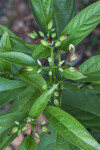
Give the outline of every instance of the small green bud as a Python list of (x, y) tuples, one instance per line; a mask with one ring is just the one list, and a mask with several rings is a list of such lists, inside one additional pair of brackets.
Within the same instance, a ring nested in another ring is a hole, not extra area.
[(58, 92), (54, 92), (54, 96), (58, 97), (59, 95), (59, 93)]
[(44, 37), (44, 33), (40, 31), (39, 32), (40, 36), (43, 37)]
[(41, 125), (42, 124), (43, 126), (46, 122), (47, 121), (42, 121)]
[(54, 27), (51, 31), (51, 32), (55, 31), (55, 29)]
[(67, 38), (65, 36), (61, 36), (60, 39), (60, 41), (63, 41)]
[(38, 60), (37, 59), (37, 63), (40, 65), (38, 66), (42, 66), (41, 62)]
[(43, 128), (42, 126), (42, 131), (48, 133), (46, 134), (51, 134), (50, 130), (49, 132), (46, 126), (44, 126)]
[(55, 98), (54, 103), (57, 107), (59, 107), (59, 103), (57, 99), (56, 100)]
[(44, 46), (48, 46), (49, 45), (47, 41), (43, 40), (41, 40), (41, 42)]
[(63, 61), (61, 61), (58, 65), (58, 66), (62, 65), (65, 61), (64, 59)]
[(21, 124), (17, 121), (15, 121), (15, 124), (17, 125)]
[(25, 126), (20, 130), (25, 131), (27, 128), (27, 126)]
[(52, 61), (51, 57), (48, 57), (48, 62), (51, 63)]
[(33, 39), (35, 39), (37, 37), (37, 33), (34, 31), (32, 31), (34, 32), (27, 35)]
[(56, 33), (54, 33), (51, 35), (53, 39), (54, 38), (56, 37)]
[(73, 44), (70, 44), (69, 47), (69, 51), (75, 51), (75, 48)]
[(62, 41), (57, 41), (55, 44), (56, 47), (60, 46), (61, 42)]
[(21, 129), (19, 129), (18, 133), (18, 137), (21, 133)]
[(41, 67), (37, 72), (38, 73), (40, 73), (42, 71)]
[(53, 20), (51, 20), (48, 25), (48, 29), (51, 30), (53, 26)]
[(34, 133), (34, 134), (37, 138), (41, 138), (40, 137), (38, 133)]
[(33, 32), (34, 36), (37, 37), (38, 36), (36, 32), (34, 30)]
[(47, 89), (47, 85), (43, 85), (42, 89), (43, 91)]
[(49, 35), (51, 34), (47, 33), (47, 37), (51, 36)]
[(18, 131), (18, 127), (15, 127), (13, 128), (11, 133), (16, 133)]
[(63, 72), (65, 71), (61, 68), (59, 68), (60, 73), (61, 72)]
[(27, 121), (25, 122), (31, 122), (31, 118), (29, 117), (28, 116), (25, 120)]
[(27, 67), (23, 68), (23, 70), (32, 71), (34, 69), (31, 67)]
[(52, 76), (52, 71), (50, 70), (49, 72), (49, 76)]

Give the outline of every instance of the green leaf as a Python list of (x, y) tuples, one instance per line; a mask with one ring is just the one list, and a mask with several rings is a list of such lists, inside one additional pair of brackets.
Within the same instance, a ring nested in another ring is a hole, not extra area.
[(50, 56), (51, 51), (49, 50), (51, 49), (41, 44), (34, 50), (34, 51), (32, 55), (33, 58), (36, 59), (40, 59), (45, 58), (49, 56)]
[(85, 126), (88, 128), (95, 129), (96, 129), (100, 130), (100, 107), (99, 109), (100, 103), (100, 93), (94, 90), (84, 89), (78, 89), (78, 88), (74, 86), (75, 87), (71, 87), (67, 86), (69, 87), (63, 87), (62, 94), (62, 109), (66, 111), (72, 115), (77, 119)]
[(41, 94), (37, 88), (32, 85), (31, 85), (27, 87), (15, 100), (7, 112), (7, 113), (20, 112), (26, 112), (28, 114), (32, 106), (37, 99), (40, 95)]
[(0, 51), (3, 52), (8, 52), (12, 51), (10, 40), (8, 32), (7, 31), (7, 27), (1, 39), (0, 44)]
[(30, 0), (30, 4), (33, 15), (38, 25), (41, 30), (41, 31), (46, 32), (48, 24), (52, 18), (53, 10), (53, 0)]
[(95, 140), (88, 132), (81, 123), (80, 123), (73, 117), (69, 114), (65, 112), (59, 108), (52, 106), (48, 106), (45, 111), (44, 113), (47, 119), (57, 132), (64, 138), (68, 141), (72, 143), (76, 146), (83, 149), (92, 150), (98, 150), (100, 149), (100, 145)]
[(20, 77), (23, 78), (23, 79), (31, 84), (35, 85), (38, 89), (43, 90), (41, 89), (46, 89), (47, 87), (46, 82), (42, 76), (40, 75), (42, 74), (36, 73), (38, 72), (34, 69), (33, 71), (21, 70), (19, 74)]
[(74, 80), (76, 80), (81, 79), (86, 77), (83, 75), (78, 71), (73, 71), (75, 72), (71, 71), (69, 70), (71, 69), (67, 68), (66, 69), (65, 68), (63, 72), (60, 73), (67, 79)]
[[(14, 51), (22, 52), (30, 55), (32, 54), (33, 50), (29, 48), (26, 44), (28, 44), (26, 42), (19, 38), (13, 33), (9, 30), (8, 31), (10, 40), (12, 49)], [(0, 36), (1, 38), (4, 33), (6, 28), (7, 27), (5, 27), (1, 25), (0, 26)]]
[(76, 150), (75, 146), (74, 146), (70, 143), (67, 141), (62, 137), (53, 129), (51, 125), (49, 125), (48, 128), (48, 130), (52, 133), (49, 135), (46, 133), (43, 134), (38, 145), (38, 150), (41, 150), (39, 149), (44, 150)]
[(36, 65), (36, 61), (31, 57), (23, 53), (19, 52), (7, 52), (5, 53), (0, 53), (0, 58), (8, 61), (12, 63), (17, 64), (24, 66), (32, 66)]
[(36, 143), (33, 137), (32, 136), (28, 136), (24, 138), (18, 149), (19, 150), (37, 150)]
[(2, 133), (9, 128), (15, 125), (15, 121), (21, 121), (22, 119), (23, 118), (27, 116), (23, 113), (10, 113), (12, 114), (8, 114), (0, 116), (0, 135)]
[(15, 80), (10, 80), (0, 77), (0, 98), (1, 96), (0, 103), (0, 107), (15, 99), (26, 87), (28, 85), (24, 82)]
[(75, 15), (76, 13), (76, 0), (54, 0), (54, 19), (56, 32), (58, 37), (59, 37), (61, 33), (64, 29), (66, 26)]
[(11, 68), (11, 64), (9, 62), (4, 60), (0, 58), (0, 68), (5, 71), (9, 71)]
[(93, 4), (86, 8), (82, 11), (75, 17), (72, 20), (64, 30), (62, 33), (62, 35), (69, 34), (69, 36), (64, 42), (63, 41), (61, 46), (60, 49), (65, 50), (67, 50), (69, 46), (69, 44), (73, 44), (75, 45), (77, 44), (87, 36), (100, 22), (100, 1), (98, 1), (94, 3)]
[(33, 117), (38, 118), (41, 114), (47, 105), (53, 93), (57, 86), (56, 84), (55, 86), (54, 86), (49, 90), (42, 94), (36, 101), (33, 105), (29, 113), (29, 116), (31, 117), (35, 116)]
[(90, 132), (93, 137), (100, 143), (100, 131), (92, 130)]

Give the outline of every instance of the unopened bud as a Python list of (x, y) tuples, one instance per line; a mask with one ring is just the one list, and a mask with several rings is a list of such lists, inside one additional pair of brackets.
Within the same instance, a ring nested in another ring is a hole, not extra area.
[(47, 33), (47, 37), (51, 36), (49, 35), (51, 34)]
[(35, 39), (37, 37), (37, 33), (34, 31), (32, 31), (34, 32), (27, 35), (33, 39)]
[(75, 48), (73, 44), (70, 44), (69, 47), (69, 51), (75, 51)]
[(17, 121), (15, 121), (15, 124), (17, 125), (21, 124)]
[(51, 30), (53, 26), (53, 20), (51, 20), (48, 25), (48, 29)]
[(58, 97), (60, 94), (61, 93), (55, 92), (54, 91), (54, 96)]
[(37, 138), (41, 138), (40, 137), (38, 133), (34, 133), (34, 134)]
[(53, 31), (51, 32), (55, 31), (55, 29), (54, 27), (51, 31)]
[(64, 59), (63, 61), (61, 61), (58, 65), (58, 66), (62, 65), (65, 61)]
[(50, 70), (49, 72), (49, 76), (52, 76), (52, 71)]
[(61, 72), (63, 72), (65, 71), (61, 68), (59, 68), (60, 73)]
[(68, 69), (72, 72), (78, 71), (80, 69), (78, 68), (71, 67)]
[(49, 39), (49, 45), (52, 45), (53, 43), (53, 38), (51, 36)]
[(62, 41), (57, 41), (55, 44), (56, 47), (60, 46), (61, 42)]
[(21, 133), (21, 129), (19, 129), (18, 133), (18, 137)]
[(27, 128), (27, 126), (25, 126), (20, 130), (25, 131)]
[(69, 35), (67, 34), (68, 35), (64, 35), (60, 37), (60, 41), (63, 41), (67, 39)]
[(31, 122), (31, 118), (29, 117), (28, 117), (24, 120), (27, 122)]
[(42, 90), (43, 91), (47, 89), (47, 85), (43, 85)]
[(18, 131), (18, 127), (14, 127), (11, 132), (12, 134), (17, 132)]
[(46, 134), (51, 134), (50, 130), (49, 132), (47, 128), (48, 127), (43, 126), (45, 127), (42, 127), (42, 131), (48, 133)]
[(55, 98), (54, 103), (57, 107), (59, 107), (59, 103), (57, 99), (56, 100)]
[(71, 59), (71, 61), (73, 61), (77, 59), (78, 57), (79, 55), (80, 57), (81, 52), (77, 52), (79, 53), (74, 54)]
[(52, 61), (51, 57), (48, 57), (48, 62), (51, 63)]
[(36, 42), (39, 43), (40, 43), (40, 39), (38, 38), (36, 38)]
[(40, 36), (43, 37), (44, 37), (44, 33), (40, 31), (39, 32)]
[(42, 66), (41, 62), (38, 60), (37, 61), (38, 65), (41, 66)]
[(31, 67), (26, 67), (24, 68), (23, 69), (23, 70), (32, 71), (33, 71), (33, 68)]
[(55, 38), (56, 37), (56, 33), (53, 33), (52, 36), (52, 38)]
[(40, 73), (42, 71), (41, 67), (37, 72), (38, 73)]
[(41, 40), (41, 42), (44, 46), (48, 46), (48, 42), (44, 40)]
[(43, 126), (46, 122), (47, 121), (42, 121), (41, 125), (42, 124)]

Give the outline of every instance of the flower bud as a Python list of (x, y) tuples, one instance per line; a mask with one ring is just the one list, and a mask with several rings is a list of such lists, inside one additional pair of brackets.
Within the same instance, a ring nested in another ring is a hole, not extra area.
[(44, 33), (40, 31), (39, 32), (40, 36), (43, 37), (44, 37)]
[(60, 46), (61, 42), (62, 41), (57, 41), (55, 44), (56, 47)]
[(70, 44), (69, 47), (69, 51), (75, 51), (75, 48), (73, 44)]
[(51, 32), (55, 31), (55, 28), (54, 28), (50, 30), (52, 31)]
[(43, 126), (46, 122), (47, 121), (42, 121), (41, 125), (42, 124)]
[(33, 71), (33, 68), (31, 67), (26, 67), (24, 68), (23, 69), (23, 70), (32, 71)]
[(34, 133), (34, 134), (37, 138), (41, 138), (40, 137), (38, 133)]
[(37, 61), (38, 65), (41, 66), (42, 66), (41, 62), (38, 60)]
[(49, 45), (52, 45), (53, 44), (53, 40), (51, 36), (49, 39)]
[(43, 91), (47, 89), (47, 85), (43, 85), (42, 90)]
[(57, 99), (56, 100), (55, 98), (54, 103), (57, 107), (59, 107), (59, 103)]
[(57, 97), (60, 95), (58, 92), (54, 92), (54, 96)]
[(42, 71), (41, 67), (37, 72), (38, 73), (40, 73)]
[(51, 63), (52, 61), (51, 57), (48, 57), (48, 62)]
[(63, 72), (65, 71), (61, 68), (59, 68), (60, 73), (61, 72)]
[(44, 46), (48, 46), (49, 45), (47, 41), (43, 40), (41, 40), (41, 42)]
[(53, 20), (51, 20), (48, 25), (48, 29), (51, 30), (53, 26)]
[(72, 72), (78, 71), (80, 69), (78, 68), (71, 67), (68, 69)]
[(27, 35), (33, 39), (35, 39), (37, 37), (37, 33), (34, 31), (32, 31), (34, 32)]
[(63, 41), (67, 39), (69, 35), (67, 34), (68, 35), (64, 35), (60, 37), (60, 41)]
[(78, 57), (79, 55), (80, 57), (81, 52), (79, 52), (75, 54), (71, 57), (71, 61), (73, 61), (77, 59)]
[(48, 133), (46, 134), (51, 134), (50, 130), (49, 132), (46, 126), (44, 126), (43, 128), (42, 126), (42, 131)]
[(18, 137), (21, 133), (21, 129), (19, 129), (18, 133)]
[(49, 76), (52, 76), (52, 71), (50, 70), (49, 72)]
[(14, 127), (11, 132), (12, 134), (17, 132), (18, 131), (18, 127)]
[(40, 39), (38, 38), (36, 38), (36, 42), (39, 43), (40, 43)]
[(52, 38), (55, 38), (56, 37), (56, 33), (53, 33), (52, 36)]
[(20, 130), (25, 131), (27, 128), (27, 126), (25, 126)]
[(15, 124), (17, 125), (21, 124), (17, 121), (15, 121)]
[(28, 117), (24, 120), (27, 122), (31, 122), (31, 118), (29, 117)]
[(58, 65), (58, 66), (62, 65), (65, 61), (64, 59), (63, 61), (61, 61)]

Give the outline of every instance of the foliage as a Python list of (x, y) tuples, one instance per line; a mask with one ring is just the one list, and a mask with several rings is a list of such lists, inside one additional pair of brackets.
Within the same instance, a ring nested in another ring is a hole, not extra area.
[[(34, 31), (27, 36), (29, 36), (37, 41), (37, 44), (33, 45), (28, 44), (19, 38), (6, 28), (0, 24), (0, 96), (0, 105), (1, 107), (10, 102), (13, 101), (13, 102), (9, 109), (0, 115), (0, 150), (4, 150), (12, 141), (30, 126), (31, 126), (31, 131), (30, 135), (24, 138), (18, 150), (45, 150), (100, 150), (100, 138), (99, 134), (100, 130), (100, 63), (100, 55), (94, 56), (83, 63), (77, 68), (73, 67), (72, 64), (78, 57), (81, 53), (80, 52), (76, 53), (74, 46), (84, 39), (100, 22), (100, 1), (95, 2), (76, 15), (76, 0), (30, 0), (30, 4), (33, 15), (40, 29), (39, 33), (42, 39), (38, 39), (38, 34)], [(40, 136), (34, 132), (34, 126), (39, 125), (44, 133), (40, 139), (38, 147), (36, 145), (33, 135), (39, 138)], [(40, 124), (35, 121), (42, 113), (44, 114), (50, 125), (47, 128), (44, 121)], [(41, 59), (45, 59), (48, 65), (43, 67)], [(62, 54), (67, 53), (67, 57), (66, 60), (62, 60)]]

